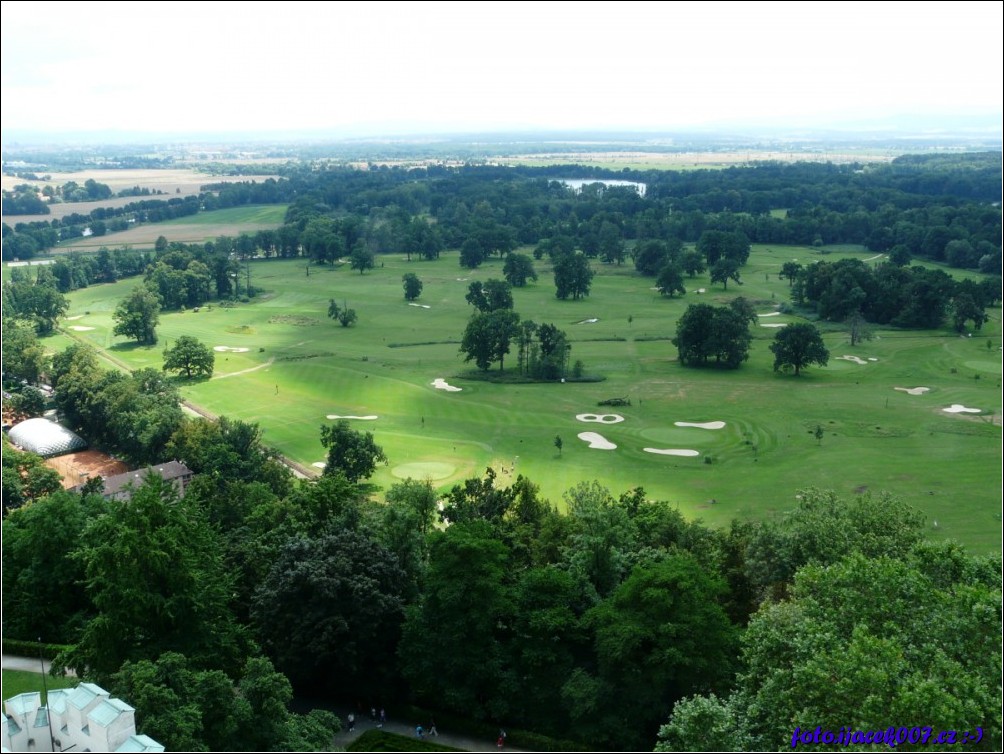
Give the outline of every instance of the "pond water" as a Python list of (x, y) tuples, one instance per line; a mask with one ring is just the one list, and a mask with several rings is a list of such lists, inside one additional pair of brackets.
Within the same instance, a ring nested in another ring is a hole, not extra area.
[(599, 183), (605, 186), (618, 187), (630, 186), (634, 187), (640, 196), (645, 196), (646, 190), (646, 184), (632, 181), (613, 179), (559, 179), (560, 182), (578, 192), (585, 185)]

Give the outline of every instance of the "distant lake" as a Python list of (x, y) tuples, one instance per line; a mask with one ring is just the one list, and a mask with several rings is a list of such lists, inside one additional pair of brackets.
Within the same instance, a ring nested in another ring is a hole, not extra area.
[(646, 184), (637, 182), (613, 179), (559, 179), (560, 182), (568, 186), (577, 192), (580, 191), (583, 185), (598, 183), (608, 186), (615, 186), (620, 187), (629, 186), (634, 187), (640, 196), (644, 196), (646, 192)]

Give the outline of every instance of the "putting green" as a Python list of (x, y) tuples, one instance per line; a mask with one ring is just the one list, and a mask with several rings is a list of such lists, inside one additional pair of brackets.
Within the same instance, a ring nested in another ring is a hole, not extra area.
[(395, 466), (391, 471), (394, 476), (401, 479), (411, 478), (421, 480), (427, 479), (438, 480), (447, 478), (455, 473), (455, 466), (449, 463), (437, 462), (414, 462)]
[(964, 362), (964, 365), (969, 368), (974, 370), (999, 374), (1002, 372), (1002, 363), (986, 360), (970, 360)]

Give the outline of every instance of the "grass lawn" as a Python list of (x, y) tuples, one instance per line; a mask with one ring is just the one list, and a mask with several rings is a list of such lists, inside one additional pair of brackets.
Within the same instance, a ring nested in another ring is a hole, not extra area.
[[(789, 284), (777, 278), (782, 262), (855, 257), (878, 264), (878, 255), (848, 246), (822, 257), (819, 249), (756, 245), (742, 274), (744, 286), (711, 286), (706, 274), (686, 282), (688, 294), (667, 301), (628, 264), (616, 269), (598, 263), (590, 297), (579, 301), (557, 301), (548, 263), (535, 262), (541, 280), (514, 293), (516, 310), (526, 319), (557, 324), (572, 340), (571, 362), (582, 359), (587, 372), (604, 375), (604, 382), (506, 385), (472, 380), (457, 346), (472, 308), (464, 300), (469, 281), (501, 277), (502, 262), (496, 258), (474, 271), (459, 268), (455, 251), (432, 263), (385, 255), (364, 276), (347, 268), (307, 268), (304, 260), (252, 262), (252, 284), (267, 291), (252, 304), (162, 314), (156, 347), (140, 347), (111, 335), (113, 308), (139, 279), (76, 291), (61, 335), (46, 342), (60, 348), (69, 336), (94, 344), (128, 367), (162, 367), (162, 350), (184, 333), (213, 346), (248, 349), (218, 353), (213, 380), (179, 384), (186, 398), (211, 411), (262, 424), (266, 441), (306, 467), (325, 458), (318, 431), (329, 415), (377, 416), (374, 420), (351, 419), (354, 428), (371, 431), (391, 461), (370, 480), (385, 489), (406, 475), (429, 475), (442, 490), (493, 465), (505, 483), (521, 472), (538, 484), (549, 499), (563, 508), (562, 493), (578, 482), (596, 479), (616, 494), (641, 485), (650, 496), (672, 501), (688, 516), (723, 525), (734, 517), (761, 517), (789, 509), (799, 488), (830, 487), (845, 497), (864, 491), (890, 491), (926, 513), (932, 538), (956, 538), (978, 551), (999, 550), (1001, 526), (1001, 323), (1000, 308), (991, 310), (991, 321), (971, 338), (945, 331), (876, 330), (875, 339), (850, 348), (848, 335), (836, 325), (819, 324), (832, 357), (826, 368), (812, 367), (799, 377), (773, 372), (769, 345), (780, 323), (799, 321), (797, 316), (777, 314), (777, 306), (789, 299)], [(676, 321), (690, 302), (722, 304), (739, 294), (754, 302), (762, 316), (748, 362), (735, 372), (681, 368), (671, 343)], [(345, 329), (325, 316), (330, 297), (357, 310), (358, 324)], [(414, 271), (425, 284), (415, 307), (404, 300), (401, 277)], [(576, 435), (594, 431), (618, 446), (613, 450), (593, 449)], [(607, 424), (577, 420), (580, 413), (619, 414), (625, 421)], [(631, 406), (607, 410), (596, 403), (612, 397), (630, 397)], [(941, 409), (956, 403), (980, 409), (980, 414), (947, 414)], [(656, 455), (645, 448), (697, 451), (697, 456)], [(458, 393), (433, 388), (436, 377), (463, 389)], [(720, 429), (676, 425), (724, 421)], [(923, 395), (910, 395), (896, 388), (930, 387)], [(817, 424), (825, 429), (820, 443), (812, 435)], [(554, 444), (556, 434), (564, 440), (560, 455)], [(516, 367), (515, 345), (506, 366)]]
[[(20, 670), (2, 669), (2, 690), (0, 690), (1, 698), (5, 700), (23, 693), (32, 692), (43, 692), (43, 675), (39, 673)], [(44, 679), (45, 688), (50, 689), (68, 688), (76, 686), (78, 679), (71, 677), (62, 677), (46, 675)], [(43, 693), (42, 703), (46, 704), (46, 697)]]
[(347, 751), (371, 752), (410, 752), (433, 751), (464, 751), (456, 748), (436, 743), (429, 739), (420, 739), (377, 730), (370, 730), (365, 732), (347, 746)]

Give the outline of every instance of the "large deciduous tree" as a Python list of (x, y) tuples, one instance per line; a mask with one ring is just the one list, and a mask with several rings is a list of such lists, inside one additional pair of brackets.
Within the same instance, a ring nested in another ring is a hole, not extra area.
[(677, 323), (677, 333), (671, 342), (677, 347), (680, 363), (687, 366), (704, 366), (713, 358), (715, 365), (727, 368), (738, 368), (748, 357), (752, 337), (749, 331), (749, 320), (746, 315), (729, 306), (717, 307), (707, 304), (691, 304)]
[(503, 274), (508, 283), (514, 287), (525, 287), (529, 280), (536, 281), (538, 277), (533, 266), (532, 259), (526, 255), (513, 252), (507, 255), (503, 270)]
[(343, 529), (312, 539), (297, 538), (288, 542), (263, 583), (259, 587), (253, 600), (252, 621), (264, 649), (293, 681), (332, 691), (372, 698), (387, 692), (395, 677), (394, 656), (404, 615), (405, 574), (393, 553), (359, 530)]
[(163, 371), (184, 372), (186, 378), (199, 377), (211, 377), (213, 372), (215, 360), (215, 353), (211, 348), (192, 336), (182, 335), (176, 340), (174, 345), (165, 349)]
[(235, 622), (229, 606), (232, 592), (232, 581), (222, 565), (220, 541), (197, 507), (178, 497), (176, 486), (151, 471), (127, 500), (110, 501), (107, 511), (91, 521), (81, 534), (78, 555), (84, 567), (83, 588), (97, 610), (74, 647), (61, 655), (59, 661), (103, 683), (128, 660), (138, 661), (172, 651), (181, 653), (200, 667), (236, 672), (249, 647), (244, 632)]
[(583, 253), (564, 254), (554, 260), (554, 277), (557, 298), (564, 300), (570, 297), (575, 300), (589, 295), (590, 288), (594, 273), (589, 264), (588, 258)]
[(677, 263), (669, 262), (661, 269), (657, 278), (656, 285), (659, 288), (661, 295), (672, 298), (675, 293), (686, 294), (686, 290), (683, 280), (683, 270)]
[(124, 299), (117, 306), (113, 316), (116, 323), (113, 330), (113, 334), (128, 337), (142, 344), (151, 345), (157, 342), (156, 328), (159, 322), (159, 316), (161, 307), (160, 298), (157, 294), (145, 287), (141, 286), (136, 288)]
[(408, 610), (399, 651), (402, 672), (419, 698), (476, 719), (502, 719), (508, 712), (511, 683), (504, 642), (513, 614), (512, 596), (506, 584), (507, 548), (493, 536), (491, 525), (484, 520), (453, 524), (444, 531), (433, 532), (424, 600)]
[(829, 353), (817, 328), (810, 323), (794, 323), (786, 326), (778, 331), (769, 349), (775, 354), (774, 370), (793, 369), (796, 376), (805, 368), (811, 364), (826, 365), (829, 358)]
[(387, 463), (387, 458), (382, 448), (375, 443), (372, 433), (351, 430), (348, 420), (338, 420), (334, 425), (321, 425), (321, 443), (328, 451), (324, 474), (331, 475), (342, 473), (350, 482), (355, 483), (372, 475), (378, 463)]
[[(686, 695), (709, 690), (726, 690), (732, 674), (738, 635), (718, 601), (727, 591), (722, 578), (706, 570), (689, 552), (669, 553), (651, 565), (637, 567), (611, 596), (586, 614), (585, 621), (594, 631), (598, 675), (593, 686), (595, 697), (579, 695), (570, 712), (577, 726), (589, 732), (591, 740), (615, 741), (637, 751), (650, 748), (668, 707)], [(582, 691), (585, 671), (577, 670), (578, 692)]]
[(505, 309), (512, 309), (514, 304), (510, 283), (506, 281), (495, 279), (488, 279), (483, 283), (479, 281), (473, 281), (469, 285), (465, 300), (480, 312), (485, 313)]
[(402, 278), (404, 293), (404, 298), (408, 301), (413, 301), (421, 296), (423, 284), (415, 273), (406, 273)]
[(509, 353), (511, 341), (518, 335), (520, 318), (518, 313), (507, 309), (502, 309), (490, 312), (474, 314), (470, 319), (462, 337), (460, 352), (465, 354), (465, 361), (474, 361), (479, 369), (487, 370), (493, 362), (499, 361), (501, 372), (504, 368), (504, 356)]

